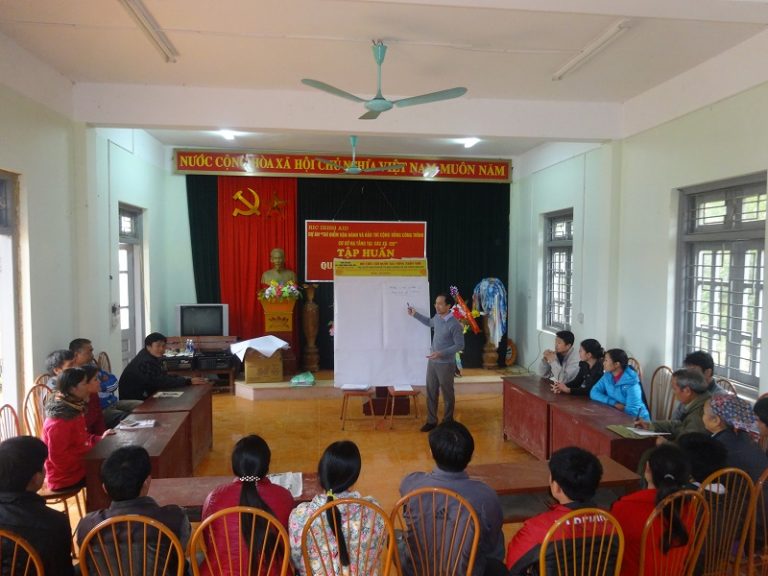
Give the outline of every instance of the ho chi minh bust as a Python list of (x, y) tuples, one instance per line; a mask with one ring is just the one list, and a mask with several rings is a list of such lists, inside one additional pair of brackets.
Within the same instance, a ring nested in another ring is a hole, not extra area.
[(284, 250), (280, 248), (273, 248), (270, 253), (270, 261), (273, 267), (262, 274), (261, 280), (262, 284), (268, 284), (275, 281), (281, 284), (291, 281), (296, 282), (296, 277), (294, 272), (284, 267), (285, 261), (285, 257)]

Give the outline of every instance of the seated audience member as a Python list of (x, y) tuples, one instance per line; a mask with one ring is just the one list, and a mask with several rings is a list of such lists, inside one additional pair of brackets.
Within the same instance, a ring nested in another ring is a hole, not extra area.
[[(223, 509), (238, 506), (246, 506), (260, 509), (274, 516), (287, 530), (290, 513), (294, 506), (294, 498), (288, 490), (271, 482), (267, 476), (271, 457), (271, 452), (267, 444), (260, 436), (250, 435), (240, 439), (235, 445), (230, 459), (235, 478), (231, 483), (219, 486), (207, 496), (202, 509), (202, 520)], [(215, 533), (217, 548), (221, 551), (228, 551), (229, 557), (219, 562), (221, 567), (238, 558), (245, 563), (248, 556), (240, 551), (240, 547), (250, 540), (252, 529), (250, 516), (241, 524), (239, 518), (234, 516), (227, 519), (230, 534), (236, 534), (242, 530), (243, 539), (237, 542), (227, 542), (221, 529)], [(255, 532), (254, 550), (261, 551), (264, 537), (264, 528)], [(209, 566), (205, 563), (201, 567), (203, 574), (209, 574)], [(240, 568), (243, 574), (249, 573), (248, 566), (244, 564)], [(265, 553), (268, 557), (273, 548), (267, 543)], [(254, 553), (254, 561), (258, 560), (258, 554)], [(209, 549), (211, 543), (205, 542)], [(213, 567), (217, 563), (212, 561)]]
[(104, 414), (102, 410), (98, 394), (100, 388), (99, 371), (95, 365), (85, 365), (79, 368), (86, 374), (89, 395), (85, 413), (86, 429), (90, 434), (101, 435), (107, 429)]
[[(147, 495), (151, 481), (151, 461), (146, 449), (140, 446), (124, 446), (114, 451), (101, 465), (101, 476), (104, 489), (112, 500), (109, 508), (90, 512), (80, 520), (77, 529), (77, 542), (79, 547), (88, 533), (101, 522), (112, 517), (122, 515), (142, 515), (155, 519), (169, 528), (178, 538), (182, 546), (182, 550), (186, 551), (187, 543), (191, 532), (190, 524), (185, 512), (177, 505), (159, 506), (155, 500)], [(111, 535), (107, 533), (104, 540), (110, 539)], [(118, 537), (128, 536), (118, 532)], [(94, 573), (109, 573), (95, 571)]]
[(69, 350), (74, 354), (73, 367), (81, 367), (92, 365), (98, 367), (99, 388), (97, 392), (106, 427), (113, 428), (142, 402), (137, 400), (119, 400), (115, 393), (118, 388), (118, 380), (115, 375), (99, 368), (93, 354), (94, 349), (90, 340), (83, 338), (76, 338), (69, 343)]
[[(309, 554), (311, 566), (305, 567), (302, 553), (302, 532), (306, 523), (315, 511), (331, 500), (349, 498), (364, 499), (378, 505), (373, 497), (362, 497), (359, 492), (351, 490), (358, 478), (361, 470), (361, 457), (359, 449), (354, 442), (346, 440), (335, 442), (328, 446), (321, 457), (318, 466), (318, 478), (320, 485), (325, 492), (314, 497), (311, 502), (299, 504), (291, 513), (289, 519), (289, 535), (292, 561), (297, 575), (301, 576), (323, 573), (323, 562), (331, 558), (342, 566), (336, 566), (335, 573), (344, 574), (349, 571), (350, 555), (344, 536), (340, 529), (335, 535), (335, 539), (329, 539), (331, 549), (320, 549), (310, 544)], [(356, 505), (348, 505), (341, 508), (335, 508), (335, 514), (327, 510), (327, 521), (331, 526), (340, 527), (344, 526), (351, 532), (359, 533), (362, 514), (360, 507)], [(364, 548), (366, 538), (378, 538), (384, 528), (383, 522), (376, 525), (372, 534), (361, 533), (361, 547)]]
[(715, 439), (724, 445), (727, 450), (726, 466), (738, 468), (745, 471), (756, 483), (762, 473), (768, 466), (768, 458), (751, 436), (749, 432), (756, 432), (757, 426), (752, 407), (749, 403), (733, 394), (722, 394), (710, 397), (705, 404), (703, 419), (705, 426)]
[(635, 420), (636, 427), (670, 434), (669, 439), (675, 440), (679, 435), (691, 432), (702, 432), (706, 430), (703, 420), (704, 403), (712, 396), (707, 390), (703, 376), (698, 372), (684, 369), (673, 372), (670, 384), (674, 395), (684, 408), (681, 420), (671, 419), (672, 420), (650, 422), (640, 419)]
[(765, 438), (768, 437), (768, 397), (761, 397), (756, 402), (753, 410), (757, 420), (757, 425), (761, 438)]
[(557, 381), (567, 382), (575, 378), (579, 370), (579, 359), (577, 350), (573, 346), (575, 339), (574, 334), (569, 331), (560, 331), (556, 333), (555, 344), (555, 350), (548, 349), (544, 351), (538, 372), (541, 377), (551, 379)]
[[(68, 517), (63, 513), (48, 507), (44, 499), (36, 493), (43, 486), (44, 472), (44, 463), (49, 453), (43, 441), (31, 436), (19, 436), (0, 442), (0, 529), (7, 530), (24, 538), (39, 553), (46, 574), (69, 575), (73, 574), (71, 551), (71, 531)], [(1, 574), (11, 574), (11, 556), (3, 549), (0, 567)], [(17, 563), (18, 574), (25, 573)]]
[(119, 380), (119, 395), (121, 399), (143, 400), (155, 394), (158, 390), (184, 386), (191, 384), (202, 384), (208, 381), (203, 378), (188, 378), (167, 374), (161, 359), (165, 354), (167, 338), (162, 334), (156, 332), (148, 335), (145, 339), (145, 348), (138, 353), (129, 363), (123, 371)]
[[(690, 475), (686, 456), (678, 447), (670, 443), (665, 443), (652, 451), (646, 462), (644, 476), (648, 488), (634, 492), (622, 497), (612, 505), (611, 512), (621, 525), (624, 536), (625, 546), (621, 570), (621, 576), (634, 576), (638, 575), (642, 535), (646, 522), (656, 505), (666, 497), (686, 487)], [(688, 531), (680, 517), (675, 517), (670, 528), (674, 535), (675, 546), (681, 547), (680, 551), (684, 552), (688, 543)], [(652, 566), (647, 564), (644, 576), (653, 576)], [(651, 547), (659, 548), (660, 543), (648, 541), (646, 551)], [(664, 553), (671, 553), (668, 549)]]
[(510, 576), (527, 574), (529, 569), (538, 565), (540, 546), (544, 537), (555, 521), (576, 509), (594, 507), (593, 499), (600, 482), (603, 470), (599, 459), (589, 452), (577, 447), (565, 447), (553, 453), (549, 462), (551, 495), (559, 502), (551, 510), (527, 520), (510, 541), (507, 548), (506, 564), (510, 571)]
[(611, 406), (631, 416), (644, 420), (650, 420), (650, 415), (642, 399), (642, 388), (637, 374), (633, 368), (628, 365), (628, 357), (624, 350), (618, 349), (611, 349), (605, 353), (603, 361), (604, 374), (601, 378), (592, 388), (590, 392), (591, 399)]
[(52, 390), (56, 390), (56, 379), (60, 373), (64, 371), (65, 369), (73, 367), (74, 355), (71, 351), (62, 349), (53, 351), (47, 356), (45, 364), (45, 373), (49, 375), (50, 377), (46, 383), (46, 386)]
[(604, 350), (598, 341), (594, 339), (587, 339), (580, 342), (579, 353), (579, 371), (575, 378), (567, 382), (555, 381), (552, 387), (553, 391), (557, 393), (563, 393), (581, 396), (588, 396), (592, 388), (603, 376), (603, 364)]
[(107, 430), (101, 435), (90, 434), (86, 427), (85, 412), (89, 396), (88, 379), (85, 371), (79, 368), (70, 368), (63, 371), (56, 380), (57, 389), (47, 402), (45, 408), (46, 416), (43, 426), (43, 440), (48, 448), (48, 458), (45, 463), (47, 486), (53, 490), (63, 490), (85, 486), (85, 466), (83, 460), (86, 453), (103, 437), (115, 433), (111, 430)]
[[(713, 357), (709, 353), (699, 350), (688, 354), (683, 361), (684, 368), (688, 370), (699, 372), (703, 375), (706, 386), (706, 390), (712, 395), (728, 393), (728, 392), (718, 385), (714, 377), (714, 362)], [(685, 405), (679, 402), (676, 406), (672, 415), (672, 420), (682, 420), (685, 409)]]
[[(727, 453), (725, 446), (713, 438), (710, 433), (698, 432), (693, 432), (680, 435), (676, 441), (677, 446), (681, 449), (687, 459), (690, 471), (690, 484), (687, 488), (696, 489), (700, 488), (703, 481), (716, 471), (726, 467)], [(715, 492), (719, 489), (714, 486)]]
[(456, 492), (467, 500), (478, 515), (481, 525), (481, 532), (473, 571), (475, 575), (507, 574), (503, 563), (504, 553), (504, 539), (502, 531), (503, 513), (498, 496), (494, 490), (480, 480), (470, 479), (465, 469), (471, 460), (474, 450), (474, 440), (469, 430), (459, 422), (451, 421), (442, 423), (429, 433), (429, 445), (436, 467), (431, 473), (417, 472), (406, 475), (400, 484), (400, 496), (420, 488), (433, 487), (444, 488)]

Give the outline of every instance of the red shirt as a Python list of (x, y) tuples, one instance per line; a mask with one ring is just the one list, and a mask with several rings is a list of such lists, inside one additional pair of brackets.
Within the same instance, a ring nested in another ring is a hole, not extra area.
[(46, 418), (44, 422), (42, 438), (48, 448), (49, 453), (48, 458), (45, 462), (46, 482), (50, 489), (55, 490), (75, 485), (84, 479), (86, 474), (84, 462), (84, 455), (100, 440), (99, 436), (87, 433), (85, 416), (81, 414), (73, 419), (51, 418)]
[[(558, 519), (579, 508), (588, 507), (590, 504), (580, 503), (573, 503), (568, 506), (559, 503), (549, 511), (538, 515), (526, 521), (521, 529), (517, 532), (509, 543), (507, 549), (506, 564), (508, 569), (513, 568), (517, 562), (523, 559), (527, 554), (531, 558), (525, 558), (526, 566), (533, 563), (538, 564), (538, 552), (534, 555), (529, 554), (534, 550), (538, 550), (547, 532)], [(523, 566), (518, 566), (512, 574), (518, 574)], [(560, 537), (564, 536), (566, 532), (561, 530)], [(597, 516), (589, 519), (595, 521)]]
[[(271, 482), (267, 477), (258, 481), (258, 493), (262, 500), (267, 504), (278, 521), (287, 529), (289, 516), (294, 506), (294, 498), (288, 490)], [(236, 477), (231, 484), (218, 486), (207, 497), (203, 505), (201, 519), (204, 519), (223, 509), (232, 507), (239, 506), (242, 484)], [(214, 534), (223, 538), (217, 538), (217, 543), (218, 550), (229, 550), (232, 558), (240, 558), (239, 547), (242, 543), (242, 539), (234, 543), (227, 543), (223, 540), (224, 532), (220, 529)], [(232, 516), (227, 519), (230, 533), (240, 533), (238, 516)], [(206, 563), (201, 566), (203, 574), (209, 574), (208, 567)], [(235, 573), (249, 573), (248, 567), (244, 565), (241, 572)], [(247, 555), (242, 555), (243, 561), (247, 561)], [(226, 576), (223, 571), (221, 576)], [(222, 570), (227, 566), (221, 566)], [(212, 546), (208, 545), (209, 551)]]

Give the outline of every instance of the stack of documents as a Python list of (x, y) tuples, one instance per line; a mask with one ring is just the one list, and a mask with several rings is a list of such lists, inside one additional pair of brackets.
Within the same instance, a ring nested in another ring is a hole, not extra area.
[(301, 472), (287, 472), (285, 473), (269, 474), (268, 477), (272, 483), (279, 485), (289, 490), (294, 498), (301, 496), (303, 489), (303, 480)]
[(139, 420), (128, 417), (121, 421), (116, 428), (120, 430), (133, 430), (145, 428), (150, 428), (155, 426), (156, 422), (154, 419), (147, 419)]

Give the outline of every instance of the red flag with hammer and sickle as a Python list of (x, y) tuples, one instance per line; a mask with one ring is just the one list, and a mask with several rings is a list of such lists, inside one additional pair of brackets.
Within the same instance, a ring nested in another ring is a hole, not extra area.
[(263, 313), (257, 299), (262, 273), (271, 268), (270, 251), (274, 248), (282, 248), (285, 252), (285, 267), (296, 272), (297, 267), (296, 208), (297, 186), (295, 178), (219, 176), (218, 183), (219, 264), (221, 295), (222, 302), (229, 304), (229, 333), (245, 339), (264, 335), (264, 322)]

